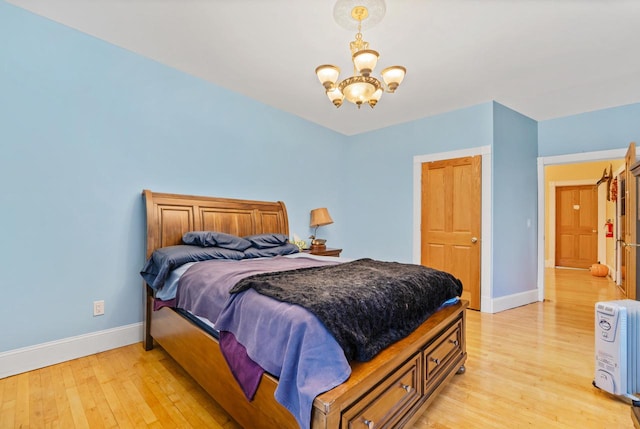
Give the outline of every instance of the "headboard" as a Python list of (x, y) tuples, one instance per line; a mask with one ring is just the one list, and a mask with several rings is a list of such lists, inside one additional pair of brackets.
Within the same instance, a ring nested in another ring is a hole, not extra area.
[(247, 200), (159, 193), (148, 190), (143, 190), (143, 195), (146, 205), (147, 233), (147, 248), (146, 257), (149, 258), (155, 249), (181, 243), (181, 238), (185, 232), (202, 230), (223, 232), (239, 236), (244, 236), (262, 233), (280, 233), (288, 235), (288, 219), (285, 205), (282, 201), (272, 202)]

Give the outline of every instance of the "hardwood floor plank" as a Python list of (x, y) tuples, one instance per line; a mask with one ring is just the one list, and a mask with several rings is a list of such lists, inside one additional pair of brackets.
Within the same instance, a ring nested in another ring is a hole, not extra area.
[[(78, 359), (71, 361), (72, 365), (72, 369), (77, 389), (84, 412), (84, 415), (90, 428), (101, 429), (110, 426), (105, 426), (105, 422), (100, 412), (99, 403), (104, 400), (101, 397), (95, 398), (91, 387), (96, 384), (97, 380), (90, 366), (91, 361), (88, 357), (84, 359)], [(105, 421), (108, 423), (108, 419)]]
[(29, 383), (30, 373), (24, 373), (17, 376), (16, 396), (15, 405), (15, 415), (16, 421), (26, 422), (27, 427), (30, 423), (30, 416), (29, 409), (30, 411), (29, 394), (30, 385)]
[(166, 419), (163, 415), (159, 415), (159, 420), (164, 423), (166, 422), (165, 427), (170, 427), (171, 423), (177, 427), (187, 427), (189, 426), (188, 422), (179, 410), (174, 405), (169, 396), (170, 391), (167, 388), (166, 384), (162, 383), (159, 383), (159, 380), (164, 380), (165, 376), (161, 375), (157, 368), (158, 364), (159, 365), (157, 361), (151, 361), (147, 363), (147, 369), (144, 380), (148, 387), (154, 394), (161, 408), (166, 415)]
[(43, 427), (44, 425), (43, 397), (44, 391), (42, 384), (42, 371), (33, 371), (28, 373), (26, 392), (28, 396), (26, 399), (28, 403), (26, 404), (29, 414), (29, 425), (32, 427)]
[(104, 379), (101, 379), (102, 374), (100, 365), (98, 365), (97, 355), (88, 356), (88, 370), (90, 371), (90, 375), (87, 381), (88, 392), (91, 396), (96, 408), (95, 418), (99, 421), (95, 427), (114, 428), (118, 427), (115, 417), (106, 399), (106, 397), (102, 388)]
[[(18, 375), (0, 380), (2, 387), (2, 402), (0, 405), (0, 427), (5, 428), (5, 427), (10, 428), (14, 427), (14, 422), (16, 422), (16, 404)], [(16, 427), (19, 424), (15, 424)]]
[(116, 422), (116, 427), (124, 429), (135, 428), (134, 424), (129, 418), (126, 410), (114, 388), (114, 382), (110, 381), (104, 384), (101, 384), (101, 388), (105, 397), (105, 401), (107, 402)]
[(73, 427), (79, 429), (90, 428), (90, 426), (86, 416), (79, 390), (76, 386), (71, 387), (67, 387), (66, 392), (69, 403), (69, 407), (73, 420)]
[(51, 367), (47, 367), (37, 371), (40, 373), (42, 386), (42, 408), (44, 427), (53, 427), (54, 423), (58, 420), (58, 415), (56, 403), (55, 389), (52, 388), (54, 382), (52, 375)]
[[(167, 385), (169, 397), (174, 405), (182, 414), (192, 427), (198, 427), (207, 424), (214, 428), (220, 428), (222, 427), (215, 415), (211, 416), (210, 412), (201, 405), (202, 401), (207, 402), (212, 402), (204, 390), (197, 385), (190, 376), (171, 359), (161, 359), (160, 373), (167, 377), (173, 376), (172, 383)], [(230, 417), (220, 408), (224, 416), (224, 422), (230, 420)], [(185, 402), (183, 397), (192, 397), (194, 401)]]
[(68, 365), (63, 364), (54, 365), (48, 368), (50, 369), (52, 383), (49, 387), (54, 393), (56, 407), (57, 419), (52, 422), (52, 424), (57, 424), (58, 426), (63, 428), (67, 427), (74, 428), (73, 417), (71, 411), (71, 406), (68, 399), (66, 388), (64, 381), (63, 369)]

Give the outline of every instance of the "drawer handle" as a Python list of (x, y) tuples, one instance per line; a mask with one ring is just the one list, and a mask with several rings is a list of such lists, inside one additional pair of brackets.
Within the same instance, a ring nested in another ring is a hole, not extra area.
[(457, 340), (450, 340), (448, 341), (454, 345), (454, 346), (458, 346), (459, 345), (459, 341)]
[(440, 360), (438, 358), (434, 358), (432, 357), (430, 358), (432, 362), (433, 362), (437, 365), (441, 364), (440, 363)]
[(370, 420), (364, 419), (363, 417), (363, 422), (367, 427), (369, 429), (374, 429), (374, 422)]
[(408, 393), (410, 393), (412, 391), (412, 387), (408, 385), (404, 384), (403, 385), (401, 382), (400, 387), (403, 389)]

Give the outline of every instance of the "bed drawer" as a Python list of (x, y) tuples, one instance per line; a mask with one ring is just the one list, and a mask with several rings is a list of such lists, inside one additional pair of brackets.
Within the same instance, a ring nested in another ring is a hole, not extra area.
[(447, 373), (446, 369), (463, 353), (462, 346), (462, 320), (458, 320), (448, 328), (444, 335), (436, 342), (430, 345), (425, 349), (424, 356), (424, 380), (425, 392), (428, 392), (430, 387), (435, 384), (440, 377)]
[(414, 405), (421, 398), (420, 363), (420, 354), (415, 354), (408, 362), (385, 378), (382, 383), (360, 399), (354, 406), (343, 413), (341, 428), (346, 429), (375, 429), (391, 427), (401, 418), (406, 410)]

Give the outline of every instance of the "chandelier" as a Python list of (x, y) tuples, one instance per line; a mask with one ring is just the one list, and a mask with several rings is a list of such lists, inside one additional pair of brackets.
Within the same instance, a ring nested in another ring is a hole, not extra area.
[(384, 83), (371, 75), (377, 63), (379, 56), (378, 52), (369, 48), (369, 43), (363, 40), (362, 31), (362, 21), (369, 17), (369, 10), (366, 6), (356, 5), (351, 11), (351, 18), (358, 22), (358, 30), (354, 41), (350, 42), (350, 47), (354, 69), (353, 75), (339, 82), (338, 81), (340, 70), (336, 65), (320, 65), (315, 70), (320, 82), (324, 87), (328, 97), (338, 109), (345, 98), (359, 108), (364, 104), (368, 104), (373, 109), (384, 92), (393, 93), (401, 83), (406, 73), (405, 67), (399, 66), (388, 67), (381, 71), (381, 76)]

